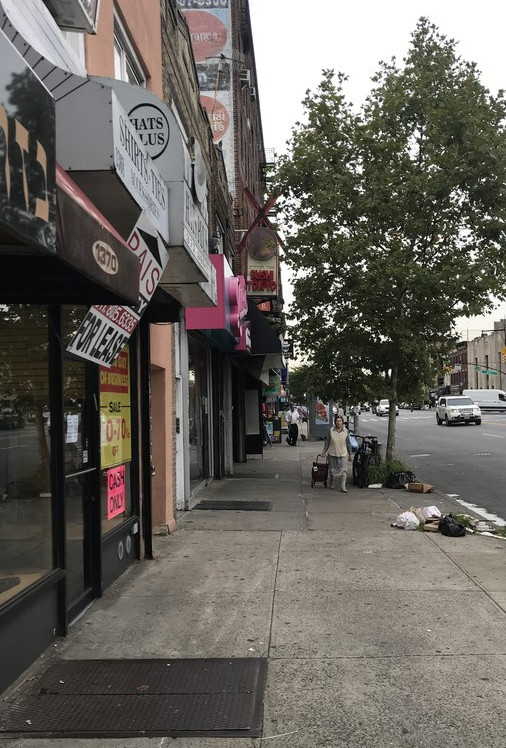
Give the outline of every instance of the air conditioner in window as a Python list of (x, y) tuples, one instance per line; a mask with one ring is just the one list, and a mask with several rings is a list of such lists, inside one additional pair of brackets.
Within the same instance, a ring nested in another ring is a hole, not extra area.
[(244, 87), (250, 86), (251, 72), (249, 69), (243, 69), (239, 71), (239, 79), (241, 86), (241, 88), (246, 88)]
[(60, 28), (67, 30), (84, 32), (94, 34), (97, 26), (100, 0), (44, 0), (46, 5)]
[(251, 87), (250, 90), (250, 97), (251, 101), (256, 101), (257, 95), (256, 89), (255, 87)]

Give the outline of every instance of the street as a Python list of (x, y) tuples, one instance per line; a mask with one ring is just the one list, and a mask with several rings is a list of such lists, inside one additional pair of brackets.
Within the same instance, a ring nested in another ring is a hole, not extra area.
[[(506, 497), (504, 489), (506, 478), (506, 463), (504, 457), (506, 433), (506, 414), (482, 412), (482, 426), (469, 425), (437, 426), (435, 409), (409, 412), (401, 409), (397, 418), (396, 441), (396, 455), (412, 469), (419, 480), (432, 484), (438, 491), (448, 494), (458, 494), (461, 501), (478, 506), (506, 521)], [(359, 434), (370, 433), (379, 437), (385, 454), (388, 418), (375, 416), (371, 413), (361, 413)]]

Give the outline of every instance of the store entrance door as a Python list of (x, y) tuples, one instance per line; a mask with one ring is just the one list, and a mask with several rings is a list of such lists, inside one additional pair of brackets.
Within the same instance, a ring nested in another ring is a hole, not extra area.
[(93, 564), (99, 561), (93, 557), (92, 546), (99, 547), (99, 542), (93, 544), (93, 494), (97, 481), (96, 449), (93, 449), (94, 400), (90, 392), (91, 387), (88, 378), (88, 363), (65, 359), (63, 372), (64, 378), (64, 486), (66, 597), (67, 622), (72, 621), (93, 598)]

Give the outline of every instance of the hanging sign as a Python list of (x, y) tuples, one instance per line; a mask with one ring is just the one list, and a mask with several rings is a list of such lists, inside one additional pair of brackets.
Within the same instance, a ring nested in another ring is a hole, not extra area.
[(156, 289), (168, 260), (168, 253), (164, 242), (143, 213), (139, 219), (127, 242), (129, 247), (140, 258), (140, 281), (139, 302), (136, 307), (117, 305), (95, 305), (90, 308), (83, 321), (67, 348), (69, 352), (82, 359), (94, 362), (106, 367), (110, 367), (134, 331)]

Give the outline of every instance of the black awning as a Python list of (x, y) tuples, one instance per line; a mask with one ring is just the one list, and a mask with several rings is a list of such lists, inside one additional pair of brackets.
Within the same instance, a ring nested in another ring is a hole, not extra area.
[(57, 166), (57, 213), (56, 252), (48, 253), (28, 244), (0, 246), (0, 301), (7, 303), (63, 304), (138, 304), (140, 262), (122, 238), (78, 187), (61, 168)]
[(63, 262), (79, 272), (89, 283), (98, 285), (97, 293), (102, 289), (124, 303), (137, 304), (139, 300), (139, 278), (140, 266), (139, 259), (113, 227), (86, 196), (73, 180), (58, 165), (57, 170), (57, 253)]
[[(253, 300), (248, 299), (248, 312), (246, 317), (251, 323), (251, 356), (260, 355), (279, 354), (281, 361), (282, 348), (280, 339), (266, 319), (264, 315), (258, 308)], [(278, 365), (282, 366), (282, 362)]]
[(155, 291), (148, 305), (144, 314), (144, 318), (151, 323), (164, 323), (171, 322), (175, 323), (181, 321), (181, 311), (182, 307), (180, 303), (163, 289), (158, 287)]

